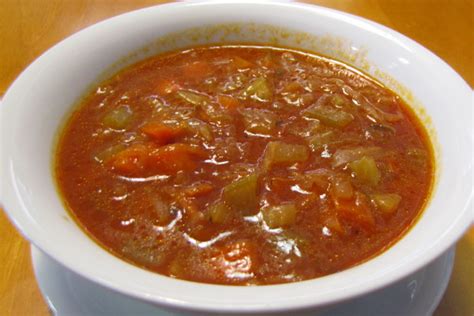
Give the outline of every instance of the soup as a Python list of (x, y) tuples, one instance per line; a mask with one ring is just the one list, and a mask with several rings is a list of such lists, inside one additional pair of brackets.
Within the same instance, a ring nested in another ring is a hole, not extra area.
[(69, 210), (90, 236), (109, 251), (133, 264), (170, 277), (206, 283), (241, 285), (260, 285), (292, 282), (324, 276), (356, 265), (383, 251), (399, 239), (416, 220), (428, 198), (433, 178), (433, 160), (430, 143), (420, 122), (398, 96), (369, 77), (337, 61), (308, 53), (276, 47), (236, 45), (199, 47), (156, 56), (129, 67), (101, 84), (85, 98), (69, 119), (59, 141), (55, 164), (58, 187)]

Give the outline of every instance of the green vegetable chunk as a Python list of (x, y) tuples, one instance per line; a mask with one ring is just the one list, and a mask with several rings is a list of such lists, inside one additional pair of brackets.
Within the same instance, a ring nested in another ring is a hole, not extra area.
[(276, 127), (277, 117), (275, 114), (270, 111), (263, 110), (257, 109), (243, 109), (241, 112), (246, 130), (246, 131), (257, 134), (261, 134), (268, 135), (272, 133)]
[(213, 204), (206, 210), (206, 214), (211, 222), (213, 223), (220, 224), (224, 223), (229, 219), (231, 214), (231, 210), (224, 202), (220, 201), (216, 202), (218, 203)]
[(278, 206), (272, 206), (267, 208), (262, 211), (263, 218), (268, 227), (273, 228), (284, 227), (289, 226), (295, 223), (296, 219), (297, 209), (295, 205), (291, 203), (287, 204), (283, 204)]
[(379, 182), (381, 177), (381, 174), (378, 168), (374, 159), (370, 157), (365, 156), (360, 159), (352, 162), (349, 165), (350, 168), (355, 175), (356, 178), (362, 182), (372, 186), (376, 186)]
[(105, 115), (102, 121), (104, 125), (110, 128), (120, 130), (126, 128), (131, 121), (133, 113), (129, 106), (123, 105), (116, 108)]
[(197, 93), (185, 90), (180, 90), (177, 92), (177, 96), (185, 101), (190, 103), (194, 105), (202, 105), (209, 101), (208, 97)]
[(379, 211), (380, 211), (384, 214), (389, 215), (394, 213), (398, 207), (401, 200), (401, 196), (397, 194), (374, 194), (372, 195), (371, 196), (371, 200), (375, 205)]
[(277, 141), (273, 141), (268, 143), (264, 153), (263, 164), (263, 168), (266, 172), (271, 166), (275, 164), (279, 164), (301, 162), (306, 161), (309, 157), (309, 151), (307, 147), (303, 145), (288, 144), (283, 142)]
[(339, 107), (347, 106), (348, 105), (348, 101), (343, 97), (340, 95), (336, 94), (332, 96), (331, 101), (334, 106)]
[(346, 126), (353, 121), (354, 118), (352, 114), (346, 112), (329, 106), (319, 106), (315, 105), (317, 106), (312, 106), (303, 111), (303, 116), (310, 118), (314, 118), (319, 120), (324, 124), (331, 127), (341, 128)]
[(198, 119), (190, 118), (183, 122), (184, 127), (188, 130), (206, 141), (211, 141), (214, 139), (211, 127), (210, 128), (209, 124)]
[(271, 88), (267, 80), (263, 77), (258, 77), (250, 83), (247, 87), (244, 92), (244, 96), (252, 98), (262, 102), (267, 102), (271, 100), (273, 96), (273, 93)]
[(336, 199), (349, 199), (353, 197), (354, 191), (351, 183), (349, 178), (348, 177), (340, 176), (336, 176), (332, 178), (332, 193)]
[(326, 131), (328, 132), (321, 133), (311, 136), (307, 138), (308, 143), (311, 149), (314, 151), (321, 149), (323, 146), (328, 144), (333, 141), (336, 135), (335, 132), (331, 131)]
[(222, 194), (222, 198), (224, 202), (228, 207), (234, 211), (241, 212), (245, 215), (253, 214), (258, 205), (257, 192), (257, 184), (258, 176), (255, 174), (253, 174), (240, 179), (233, 182), (224, 187)]
[(337, 167), (342, 166), (350, 162), (360, 159), (365, 156), (379, 157), (383, 156), (387, 154), (381, 147), (354, 147), (356, 148), (344, 149), (338, 149), (333, 155), (333, 159), (332, 166)]

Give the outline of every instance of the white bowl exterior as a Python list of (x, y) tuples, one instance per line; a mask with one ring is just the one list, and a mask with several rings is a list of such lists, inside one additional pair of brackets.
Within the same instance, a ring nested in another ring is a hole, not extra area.
[[(272, 311), (323, 305), (371, 291), (409, 274), (427, 263), (448, 249), (468, 226), (473, 217), (472, 210), (472, 97), (470, 88), (454, 71), (430, 52), (396, 32), (356, 17), (315, 6), (269, 3), (252, 4), (246, 3), (180, 3), (141, 10), (117, 17), (98, 24), (74, 35), (49, 50), (25, 70), (10, 88), (4, 99), (0, 123), (0, 178), (2, 203), (15, 224), (30, 241), (64, 265), (90, 279), (126, 294), (172, 307), (219, 311)], [(172, 279), (143, 270), (118, 259), (101, 248), (85, 235), (65, 210), (58, 196), (52, 176), (52, 151), (58, 128), (70, 108), (96, 79), (115, 62), (164, 35), (197, 26), (231, 22), (250, 22), (280, 26), (321, 36), (332, 35), (347, 39), (355, 50), (367, 49), (366, 60), (405, 85), (425, 108), (431, 120), (438, 145), (438, 179), (433, 198), (417, 224), (405, 237), (380, 256), (356, 267), (318, 279), (283, 285), (259, 287), (235, 287), (201, 284)]]

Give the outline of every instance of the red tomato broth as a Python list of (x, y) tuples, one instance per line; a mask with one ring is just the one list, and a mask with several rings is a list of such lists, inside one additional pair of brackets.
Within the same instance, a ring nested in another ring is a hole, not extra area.
[[(195, 48), (156, 56), (129, 67), (102, 84), (84, 100), (68, 121), (59, 142), (56, 158), (56, 173), (59, 189), (68, 208), (81, 225), (99, 244), (120, 257), (141, 267), (169, 276), (198, 282), (241, 285), (285, 283), (314, 278), (346, 269), (379, 254), (399, 239), (414, 222), (428, 199), (433, 179), (433, 157), (430, 143), (422, 124), (398, 96), (365, 75), (336, 61), (306, 53), (271, 47), (241, 46), (196, 47)], [(345, 150), (358, 157), (335, 167), (335, 159)]]

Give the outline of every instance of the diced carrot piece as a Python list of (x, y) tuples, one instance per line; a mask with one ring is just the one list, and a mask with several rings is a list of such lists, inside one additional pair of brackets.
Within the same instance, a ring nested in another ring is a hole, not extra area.
[(152, 156), (152, 169), (168, 174), (172, 174), (181, 171), (190, 171), (195, 169), (198, 161), (206, 157), (207, 156), (205, 151), (197, 147), (186, 144), (171, 144), (159, 148)]
[(205, 195), (213, 191), (214, 187), (212, 184), (205, 182), (198, 182), (193, 184), (184, 190), (184, 194), (191, 197), (195, 197)]
[(172, 151), (177, 154), (179, 155), (181, 154), (185, 155), (187, 154), (201, 159), (207, 157), (207, 155), (206, 151), (199, 147), (194, 145), (179, 143), (175, 144), (174, 144), (166, 146), (165, 150)]
[(218, 103), (222, 106), (228, 110), (233, 111), (234, 111), (241, 106), (238, 100), (232, 97), (225, 95), (219, 95), (218, 98)]
[(173, 144), (167, 145), (157, 148), (152, 145), (137, 144), (127, 148), (113, 156), (109, 161), (112, 170), (120, 174), (128, 176), (136, 176), (141, 177), (156, 174), (174, 174), (179, 171), (190, 171), (195, 169), (199, 160), (201, 160), (207, 156), (205, 151), (197, 147), (186, 144)]
[(161, 95), (166, 95), (175, 92), (180, 89), (180, 86), (173, 81), (169, 79), (161, 79), (156, 82), (155, 87), (156, 92)]
[(153, 149), (151, 147), (141, 144), (136, 144), (138, 145), (133, 145), (119, 152), (109, 159), (107, 163), (110, 165), (112, 170), (120, 174), (129, 175), (136, 175), (142, 172), (146, 168), (148, 160), (151, 154)]
[(184, 65), (183, 68), (183, 76), (187, 79), (195, 80), (199, 80), (211, 75), (212, 71), (212, 69), (208, 62), (204, 61), (197, 61)]
[(355, 199), (349, 200), (335, 200), (335, 204), (337, 212), (338, 219), (342, 220), (350, 224), (361, 228), (367, 231), (373, 231), (375, 228), (375, 220), (371, 211), (369, 202), (366, 196), (360, 193), (361, 192), (356, 192)]
[(179, 136), (183, 135), (184, 131), (182, 128), (176, 127), (172, 127), (162, 124), (158, 122), (150, 122), (141, 127), (141, 131), (151, 138), (156, 144), (161, 145), (165, 145), (174, 142)]

